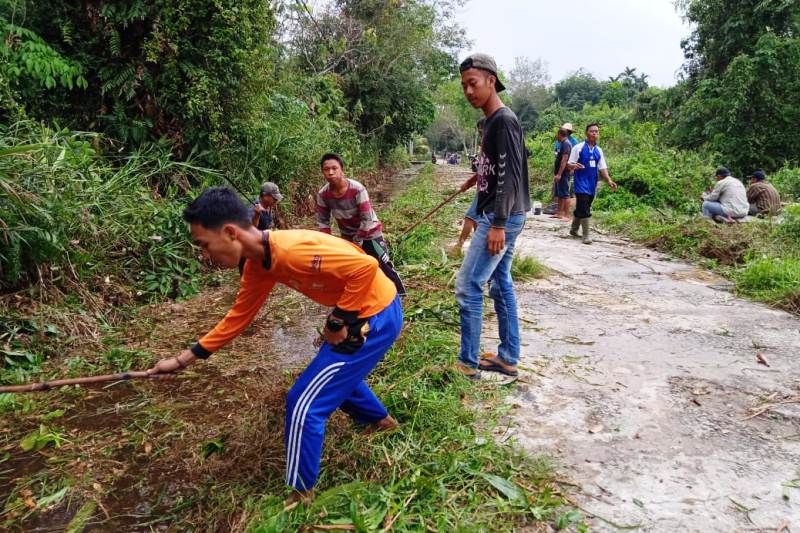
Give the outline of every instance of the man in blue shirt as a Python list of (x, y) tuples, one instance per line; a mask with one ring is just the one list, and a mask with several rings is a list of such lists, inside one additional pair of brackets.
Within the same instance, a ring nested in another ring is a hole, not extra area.
[[(544, 214), (552, 215), (551, 218), (558, 218), (564, 220), (568, 219), (568, 215), (565, 215), (566, 212), (562, 210), (561, 203), (556, 190), (556, 183), (554, 183), (552, 194), (553, 196), (553, 202), (543, 210)], [(572, 135), (574, 131), (573, 125), (567, 121), (558, 130), (566, 130), (566, 137), (569, 142), (569, 151), (573, 147), (578, 144), (577, 139)], [(554, 143), (554, 154), (557, 159), (561, 150), (562, 141), (557, 137)], [(572, 177), (572, 171), (568, 169), (568, 177)]]
[(598, 179), (598, 175), (601, 175), (613, 191), (617, 191), (617, 185), (609, 176), (606, 162), (603, 152), (597, 144), (599, 136), (599, 124), (593, 123), (586, 127), (586, 141), (579, 143), (572, 148), (568, 164), (569, 168), (574, 171), (574, 190), (576, 198), (576, 206), (570, 232), (573, 236), (578, 237), (578, 227), (582, 227), (582, 242), (587, 245), (592, 243), (589, 233), (589, 219), (591, 215), (591, 206), (596, 194)]

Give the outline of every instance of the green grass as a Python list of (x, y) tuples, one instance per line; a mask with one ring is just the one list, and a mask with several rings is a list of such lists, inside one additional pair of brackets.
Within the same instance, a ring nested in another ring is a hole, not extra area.
[(547, 276), (551, 272), (546, 266), (532, 257), (526, 256), (515, 255), (512, 262), (512, 278), (516, 281), (523, 282), (535, 279), (541, 279)]
[(742, 292), (749, 295), (758, 300), (775, 304), (792, 305), (800, 310), (800, 260), (796, 259), (761, 258), (747, 263), (744, 267), (736, 271), (733, 278), (738, 289)]
[[(251, 530), (260, 533), (296, 530), (302, 526), (325, 525), (352, 526), (357, 531), (377, 531), (391, 524), (392, 531), (510, 531), (523, 524), (539, 521), (576, 525), (583, 530), (582, 516), (564, 508), (564, 500), (552, 486), (553, 469), (546, 459), (523, 456), (512, 446), (497, 443), (490, 433), (505, 410), (501, 401), (507, 387), (472, 384), (450, 369), (456, 358), (458, 342), (458, 308), (453, 296), (452, 279), (459, 265), (443, 253), (442, 236), (453, 231), (447, 223), (460, 217), (459, 207), (451, 206), (417, 229), (393, 249), (393, 256), (412, 292), (404, 301), (406, 325), (402, 338), (370, 378), (370, 384), (402, 426), (400, 432), (364, 439), (350, 434), (328, 439), (317, 499), (309, 506), (286, 512), (282, 510), (283, 491), (273, 486), (274, 494), (251, 504), (257, 516), (251, 523)], [(389, 228), (402, 228), (410, 216), (424, 211), (440, 200), (429, 166), (382, 217)], [(517, 263), (522, 276), (542, 273), (537, 262), (522, 260)]]
[[(282, 406), (286, 390), (294, 378), (291, 372), (277, 373), (269, 384), (243, 374), (234, 384), (197, 366), (197, 375), (175, 383), (176, 390), (148, 383), (121, 385), (94, 399), (95, 391), (69, 388), (42, 395), (0, 395), (0, 416), (8, 417), (12, 431), (1, 436), (0, 467), (20, 474), (10, 493), (0, 501), (0, 527), (26, 526), (41, 518), (41, 508), (30, 510), (25, 501), (28, 490), (36, 501), (52, 499), (55, 511), (72, 520), (69, 529), (77, 530), (107, 518), (91, 502), (105, 503), (111, 515), (129, 516), (139, 504), (153, 506), (146, 516), (130, 516), (139, 527), (181, 523), (184, 530), (294, 531), (320, 524), (352, 526), (357, 531), (377, 531), (391, 525), (391, 531), (510, 531), (537, 521), (584, 530), (583, 518), (567, 505), (553, 481), (553, 467), (546, 458), (525, 456), (510, 444), (497, 444), (492, 435), (509, 408), (502, 400), (510, 388), (489, 383), (473, 384), (450, 370), (457, 354), (459, 317), (452, 286), (459, 262), (443, 253), (447, 236), (454, 238), (465, 205), (450, 205), (393, 247), (393, 257), (412, 293), (404, 299), (405, 327), (401, 339), (368, 381), (402, 426), (399, 432), (364, 439), (343, 415), (337, 414), (328, 427), (317, 498), (311, 507), (282, 511), (287, 492), (282, 473)], [(166, 339), (146, 315), (128, 331), (118, 324), (108, 325), (96, 350), (80, 352), (39, 376), (88, 374), (142, 367), (176, 339)], [(446, 196), (427, 168), (381, 217), (389, 230), (398, 230)], [(0, 331), (10, 350), (20, 350), (26, 338), (54, 336), (47, 319)], [(517, 280), (541, 272), (537, 262), (516, 259)], [(181, 489), (165, 498), (162, 478), (168, 476)], [(19, 460), (51, 457), (27, 473)], [(122, 478), (116, 471), (123, 462), (128, 470)], [(25, 438), (32, 451), (24, 452), (20, 445)], [(157, 341), (142, 345), (142, 335)], [(77, 458), (89, 469), (77, 468)]]

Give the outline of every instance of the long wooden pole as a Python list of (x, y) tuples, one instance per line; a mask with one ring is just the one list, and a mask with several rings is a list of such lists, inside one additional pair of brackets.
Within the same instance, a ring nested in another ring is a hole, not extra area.
[(463, 191), (457, 190), (447, 198), (444, 200), (429, 212), (425, 216), (418, 220), (408, 228), (401, 234), (399, 238), (403, 238), (421, 223), (428, 219), (432, 216), (440, 209), (459, 195)]
[(9, 386), (0, 386), (0, 393), (15, 393), (26, 392), (47, 391), (61, 386), (91, 384), (118, 381), (124, 381), (134, 379), (169, 379), (173, 378), (177, 375), (172, 373), (167, 373), (148, 375), (146, 371), (129, 371), (131, 372), (65, 379), (21, 385)]

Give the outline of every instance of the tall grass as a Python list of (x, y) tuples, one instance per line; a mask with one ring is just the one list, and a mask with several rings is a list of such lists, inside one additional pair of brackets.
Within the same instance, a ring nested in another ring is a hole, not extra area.
[(753, 260), (749, 262), (742, 268), (735, 271), (733, 278), (739, 291), (756, 299), (786, 308), (800, 314), (800, 259), (767, 257)]
[[(53, 130), (33, 122), (20, 122), (0, 131), (0, 289), (16, 289), (42, 280), (54, 271), (82, 280), (118, 277), (145, 293), (188, 295), (196, 289), (191, 280), (198, 269), (179, 216), (188, 187), (214, 174), (189, 163), (172, 161), (168, 146), (152, 145), (136, 153), (113, 159), (101, 156), (92, 145), (98, 140), (95, 135)], [(167, 290), (148, 282), (148, 275), (156, 273), (172, 276), (172, 283)]]
[(156, 144), (127, 155), (102, 155), (96, 148), (101, 140), (96, 135), (52, 129), (30, 120), (0, 127), (0, 315), (0, 381), (22, 382), (37, 370), (46, 357), (64, 350), (80, 338), (98, 339), (100, 328), (121, 318), (139, 304), (156, 298), (189, 296), (198, 290), (199, 264), (186, 233), (180, 213), (192, 185), (219, 180), (215, 173), (186, 162), (174, 162), (169, 146)]

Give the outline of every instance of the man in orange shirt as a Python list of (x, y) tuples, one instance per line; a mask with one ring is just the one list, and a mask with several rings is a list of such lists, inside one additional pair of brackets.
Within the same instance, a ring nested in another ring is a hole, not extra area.
[(358, 423), (367, 424), (367, 432), (392, 429), (398, 426), (364, 380), (393, 344), (402, 329), (402, 309), (395, 285), (380, 271), (377, 260), (352, 243), (320, 232), (304, 230), (260, 231), (252, 225), (246, 206), (231, 189), (210, 187), (184, 210), (184, 218), (190, 224), (193, 241), (202, 248), (204, 257), (226, 268), (236, 268), (242, 258), (246, 260), (236, 301), (224, 318), (192, 347), (171, 358), (163, 359), (147, 372), (151, 374), (178, 372), (199, 359), (205, 359), (239, 334), (251, 323), (276, 283), (285, 284), (319, 303), (333, 308), (326, 320), (323, 331), (325, 342), (288, 393), (285, 419), (286, 469), (287, 484), (295, 490), (288, 502), (309, 501), (317, 478), (327, 418), (339, 407)]

